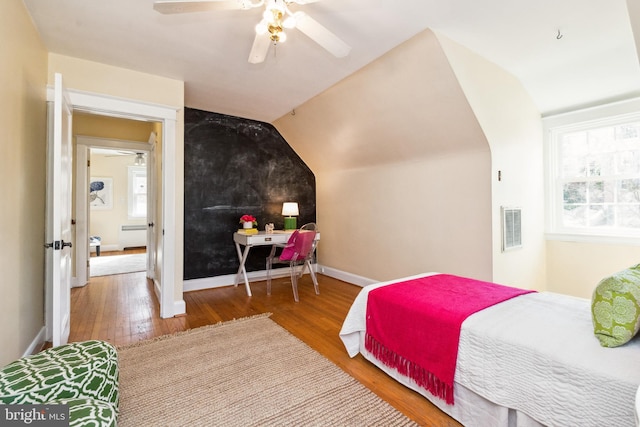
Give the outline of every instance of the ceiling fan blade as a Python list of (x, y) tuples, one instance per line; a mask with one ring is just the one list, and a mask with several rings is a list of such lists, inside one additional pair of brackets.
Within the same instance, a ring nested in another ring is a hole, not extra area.
[(267, 54), (271, 41), (269, 33), (263, 34), (256, 34), (248, 60), (249, 63), (256, 64), (263, 62)]
[(317, 2), (318, 0), (290, 0), (285, 2), (289, 4), (291, 3), (294, 3), (299, 5), (303, 5)]
[(126, 151), (122, 151), (106, 150), (102, 151), (98, 150), (92, 150), (92, 154), (101, 154), (105, 156), (106, 157), (113, 157), (132, 156), (136, 154), (137, 153)]
[(154, 9), (158, 12), (165, 14), (187, 13), (194, 12), (198, 12), (218, 10), (228, 10), (247, 9), (260, 6), (264, 3), (263, 0), (258, 0), (254, 1), (248, 0), (169, 0), (159, 0), (154, 2)]
[(351, 49), (351, 47), (319, 23), (304, 12), (295, 12), (296, 24), (296, 28), (313, 40), (336, 57), (340, 58), (348, 55)]

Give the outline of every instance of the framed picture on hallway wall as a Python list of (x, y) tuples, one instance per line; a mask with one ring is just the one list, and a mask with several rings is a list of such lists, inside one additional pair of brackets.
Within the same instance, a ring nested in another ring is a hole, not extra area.
[(108, 210), (113, 208), (113, 185), (112, 178), (100, 177), (93, 177), (90, 179), (89, 196), (89, 202), (92, 210)]

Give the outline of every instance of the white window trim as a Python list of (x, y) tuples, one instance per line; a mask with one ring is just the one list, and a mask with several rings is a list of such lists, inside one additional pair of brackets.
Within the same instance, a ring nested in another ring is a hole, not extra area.
[(127, 208), (128, 212), (128, 219), (134, 220), (145, 219), (147, 215), (145, 208), (144, 215), (136, 216), (132, 214), (132, 209), (134, 201), (133, 186), (133, 182), (134, 176), (137, 172), (144, 171), (145, 175), (147, 174), (146, 166), (128, 166), (128, 180), (127, 184), (128, 192), (128, 204)]
[(546, 236), (547, 240), (555, 240), (592, 243), (633, 245), (640, 246), (640, 234), (631, 236), (602, 233), (598, 234), (591, 231), (587, 233), (582, 233), (571, 230), (563, 229), (558, 226), (558, 210), (562, 208), (553, 201), (555, 183), (553, 178), (557, 169), (557, 152), (555, 156), (553, 150), (558, 148), (553, 145), (555, 134), (562, 133), (578, 127), (582, 128), (586, 124), (596, 125), (600, 122), (609, 121), (614, 117), (623, 121), (627, 118), (636, 117), (640, 111), (640, 97), (594, 107), (589, 108), (543, 118), (545, 157), (545, 199), (546, 203), (545, 218)]

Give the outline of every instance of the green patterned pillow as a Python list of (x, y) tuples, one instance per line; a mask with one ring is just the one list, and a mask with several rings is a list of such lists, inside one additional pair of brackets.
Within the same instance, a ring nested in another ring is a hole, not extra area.
[(623, 345), (632, 339), (640, 329), (640, 264), (617, 273), (600, 281), (594, 292), (591, 305), (594, 332), (603, 347), (615, 347)]

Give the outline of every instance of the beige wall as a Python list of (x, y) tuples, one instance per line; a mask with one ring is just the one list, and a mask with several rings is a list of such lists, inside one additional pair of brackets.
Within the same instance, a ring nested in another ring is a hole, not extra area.
[(600, 280), (614, 273), (640, 263), (640, 246), (560, 241), (550, 240), (547, 245), (548, 291), (572, 295), (587, 298), (591, 298), (593, 291)]
[(121, 98), (160, 104), (172, 107), (181, 108), (184, 104), (184, 82), (99, 63), (62, 55), (50, 53), (49, 58), (48, 74), (49, 84), (53, 84), (53, 77), (55, 73), (62, 73), (66, 88), (71, 89), (109, 95)]
[(3, 326), (0, 331), (0, 366), (24, 354), (44, 326), (44, 255), (46, 182), (45, 178), (46, 138), (46, 110), (47, 54), (21, 0), (5, 0), (0, 3), (0, 133), (0, 234), (3, 244), (0, 250), (0, 322)]
[[(297, 109), (294, 115), (282, 116), (275, 125), (316, 174), (318, 189), (318, 220), (324, 237), (318, 253), (322, 265), (377, 280), (385, 280), (428, 271), (439, 271), (470, 276), (524, 288), (546, 289), (546, 264), (544, 235), (542, 126), (539, 113), (519, 81), (495, 65), (440, 35), (425, 31)], [(518, 206), (523, 208), (523, 248), (503, 253), (501, 247), (500, 206)], [(504, 179), (497, 182), (498, 170)]]
[(84, 113), (74, 113), (73, 118), (73, 136), (89, 136), (99, 138), (141, 142), (147, 143), (151, 132), (155, 131), (157, 127), (156, 123), (150, 122), (132, 120)]
[[(175, 237), (175, 267), (173, 280), (175, 284), (174, 289), (174, 302), (182, 301), (183, 281), (183, 225), (184, 181), (183, 177), (184, 149), (184, 82), (76, 58), (50, 53), (48, 71), (50, 84), (55, 73), (62, 73), (65, 85), (69, 89), (101, 94), (122, 98), (174, 107), (178, 109), (176, 127), (176, 143), (175, 152), (172, 158), (176, 167), (176, 179), (164, 185), (171, 185), (175, 196), (175, 205), (172, 210), (176, 225), (174, 230), (164, 229), (165, 234), (172, 233)], [(158, 261), (162, 256), (162, 250), (157, 251)], [(156, 218), (156, 223), (162, 223), (162, 216)], [(160, 143), (157, 148), (162, 148)]]
[[(489, 183), (485, 178), (489, 173), (487, 154), (479, 151), (439, 156), (410, 162), (324, 173), (317, 175), (318, 219), (323, 238), (319, 248), (319, 260), (322, 265), (375, 280), (385, 280), (432, 271), (439, 271), (491, 280), (491, 255), (490, 246)], [(487, 200), (478, 200), (478, 194), (485, 194)]]
[(319, 260), (322, 265), (375, 280), (384, 280), (427, 271), (442, 271), (490, 280), (492, 276), (491, 191), (491, 169), (489, 145), (434, 34), (425, 31), (296, 109), (295, 115), (285, 115), (273, 124), (316, 174), (318, 223), (323, 236), (319, 249)]
[[(518, 80), (513, 76), (497, 66), (444, 36), (438, 35), (440, 41), (470, 104), (486, 136), (491, 148), (492, 162), (491, 174), (492, 190), (493, 268), (493, 280), (499, 283), (529, 289), (545, 290), (546, 285), (545, 245), (544, 234), (544, 197), (543, 138), (541, 117), (531, 98)], [(501, 206), (522, 208), (522, 248), (502, 252)], [(502, 179), (498, 182), (498, 171)]]

